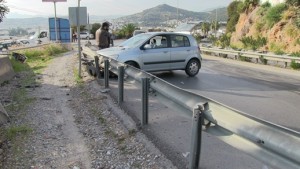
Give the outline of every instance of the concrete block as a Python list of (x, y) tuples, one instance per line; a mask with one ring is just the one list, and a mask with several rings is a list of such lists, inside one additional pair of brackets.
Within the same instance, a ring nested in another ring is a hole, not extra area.
[(1, 56), (0, 54), (0, 83), (4, 82), (5, 81), (9, 80), (14, 77), (15, 74), (13, 70), (12, 65), (8, 56)]

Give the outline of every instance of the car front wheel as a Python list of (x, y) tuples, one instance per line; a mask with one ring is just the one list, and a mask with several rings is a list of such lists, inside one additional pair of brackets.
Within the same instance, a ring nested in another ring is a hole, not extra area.
[(185, 71), (188, 76), (193, 77), (198, 74), (200, 67), (201, 66), (199, 61), (195, 59), (191, 59), (187, 64), (185, 70)]

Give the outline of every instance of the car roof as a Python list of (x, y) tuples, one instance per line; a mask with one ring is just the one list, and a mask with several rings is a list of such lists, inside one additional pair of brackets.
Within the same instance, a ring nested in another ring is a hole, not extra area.
[(157, 35), (163, 34), (170, 35), (180, 35), (187, 36), (191, 36), (191, 35), (183, 33), (171, 32), (148, 32), (144, 34)]

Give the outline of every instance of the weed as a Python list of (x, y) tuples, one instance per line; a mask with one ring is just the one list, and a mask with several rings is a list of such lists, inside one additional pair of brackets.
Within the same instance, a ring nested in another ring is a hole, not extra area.
[(262, 56), (259, 57), (259, 58), (261, 62), (265, 65), (267, 65), (268, 60), (266, 59)]
[(269, 27), (269, 28), (273, 27), (274, 24), (280, 21), (282, 17), (282, 13), (287, 9), (287, 5), (285, 3), (281, 3), (277, 5), (268, 9), (267, 14), (266, 12), (266, 17), (267, 23)]
[(300, 63), (298, 63), (294, 60), (293, 59), (290, 65), (291, 68), (294, 69), (300, 69)]
[(277, 55), (281, 55), (285, 54), (285, 52), (279, 49), (273, 52)]
[(240, 61), (251, 62), (251, 59), (247, 57), (243, 56), (239, 56), (239, 59)]
[(295, 52), (291, 53), (291, 56), (296, 57), (300, 57), (300, 52)]
[(10, 140), (14, 140), (17, 136), (21, 134), (24, 135), (28, 134), (32, 132), (32, 129), (29, 127), (25, 125), (21, 125), (23, 126), (14, 126), (7, 129), (6, 130), (6, 134), (8, 139)]
[(79, 74), (78, 69), (74, 68), (73, 71), (74, 76), (76, 84), (80, 86), (84, 85), (83, 84), (83, 80), (81, 76)]

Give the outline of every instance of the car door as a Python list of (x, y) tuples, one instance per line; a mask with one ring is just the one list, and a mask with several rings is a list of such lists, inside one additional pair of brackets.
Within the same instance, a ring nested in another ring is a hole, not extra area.
[(158, 35), (149, 39), (149, 41), (144, 44), (144, 46), (146, 45), (149, 47), (142, 50), (141, 54), (141, 58), (143, 63), (143, 69), (147, 71), (155, 71), (166, 70), (170, 70), (170, 49), (168, 43), (168, 39), (166, 35)]
[(170, 36), (171, 42), (171, 52), (170, 50), (171, 56), (171, 64), (170, 62), (171, 69), (184, 69), (186, 65), (185, 64), (186, 60), (188, 56), (192, 55), (193, 50), (192, 52), (190, 45), (191, 47), (189, 40), (187, 36), (181, 35), (172, 35)]

